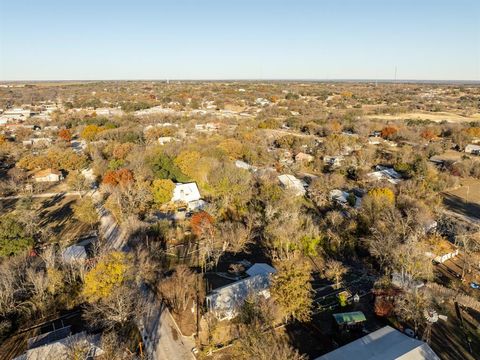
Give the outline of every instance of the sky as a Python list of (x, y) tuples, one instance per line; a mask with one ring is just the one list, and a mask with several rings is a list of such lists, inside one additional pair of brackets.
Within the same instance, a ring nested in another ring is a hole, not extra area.
[(480, 80), (480, 0), (193, 0), (0, 0), (0, 81), (19, 80), (198, 79), (220, 80), (225, 79), (394, 79), (405, 80)]

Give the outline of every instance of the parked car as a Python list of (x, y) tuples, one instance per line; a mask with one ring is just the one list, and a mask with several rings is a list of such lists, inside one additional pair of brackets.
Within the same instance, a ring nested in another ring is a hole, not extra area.
[(480, 284), (474, 283), (476, 282), (471, 282), (470, 285), (471, 288), (476, 289), (480, 289)]

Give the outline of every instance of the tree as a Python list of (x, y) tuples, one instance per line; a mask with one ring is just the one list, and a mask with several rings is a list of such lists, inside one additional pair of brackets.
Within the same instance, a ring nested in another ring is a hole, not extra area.
[(313, 292), (311, 284), (311, 268), (307, 262), (296, 259), (291, 259), (279, 262), (275, 264), (277, 272), (273, 276), (271, 282), (271, 287), (270, 291), (274, 299), (280, 307), (286, 319), (294, 318), (302, 322), (309, 321), (311, 316), (312, 300), (312, 294)]
[(386, 139), (390, 139), (394, 137), (398, 131), (398, 130), (396, 127), (392, 126), (385, 126), (381, 131), (381, 136)]
[(72, 138), (72, 135), (69, 129), (61, 129), (58, 134), (59, 138), (65, 141), (66, 142), (70, 142)]
[(72, 190), (75, 191), (84, 191), (88, 190), (89, 187), (86, 179), (83, 174), (82, 174), (78, 171), (71, 171), (68, 175), (66, 179), (67, 186)]
[(121, 285), (126, 281), (130, 279), (131, 263), (130, 256), (122, 252), (115, 251), (104, 256), (91, 270), (86, 273), (82, 294), (88, 302), (93, 303), (102, 299), (107, 298), (113, 293), (115, 289)]
[(327, 278), (335, 282), (335, 285), (338, 290), (341, 281), (343, 277), (348, 271), (348, 270), (341, 262), (331, 259), (326, 262), (325, 275)]
[(91, 229), (97, 223), (98, 219), (98, 214), (96, 210), (95, 205), (91, 197), (86, 197), (80, 200), (79, 200), (77, 204), (73, 205), (73, 209), (75, 218), (84, 223), (91, 226)]
[(0, 216), (0, 257), (13, 256), (21, 253), (31, 248), (34, 242), (33, 237), (27, 233), (24, 226), (19, 222), (13, 214)]
[(234, 346), (235, 359), (244, 360), (256, 359), (257, 360), (269, 360), (273, 359), (278, 360), (305, 360), (306, 358), (298, 353), (298, 351), (290, 346), (285, 338), (286, 337), (276, 335), (273, 331), (264, 332), (260, 329), (256, 328), (250, 328), (245, 331), (243, 335)]
[(99, 133), (104, 130), (103, 128), (97, 125), (93, 124), (85, 126), (85, 127), (81, 133), (81, 137), (86, 140), (90, 141), (94, 140), (98, 133)]
[(184, 182), (188, 181), (188, 179), (177, 166), (167, 154), (159, 153), (149, 160), (150, 165), (154, 174), (156, 178), (163, 179), (169, 179), (176, 182)]
[(398, 298), (395, 303), (395, 311), (398, 316), (405, 321), (411, 321), (413, 322), (415, 334), (417, 334), (420, 325), (426, 320), (425, 317), (424, 312), (430, 308), (432, 301), (432, 299), (428, 296), (426, 292), (416, 291), (406, 292), (403, 296)]
[(122, 329), (135, 318), (140, 318), (145, 311), (145, 307), (143, 303), (143, 296), (139, 290), (133, 288), (131, 284), (122, 284), (112, 290), (109, 296), (88, 304), (84, 312), (84, 318), (94, 327), (98, 327), (103, 329), (109, 331), (117, 327)]
[(154, 202), (158, 205), (164, 204), (168, 202), (172, 199), (173, 192), (175, 188), (175, 184), (169, 179), (155, 179), (152, 184), (151, 189)]
[(175, 158), (174, 162), (180, 169), (183, 173), (191, 177), (195, 177), (196, 169), (198, 165), (198, 162), (201, 158), (201, 154), (196, 151), (183, 151)]
[(392, 190), (388, 188), (374, 188), (368, 192), (368, 195), (373, 199), (376, 204), (390, 204), (390, 205), (394, 204), (395, 200), (395, 196)]
[(195, 295), (195, 281), (196, 283), (195, 274), (184, 264), (177, 266), (173, 275), (161, 281), (158, 287), (158, 290), (162, 297), (166, 301), (169, 306), (175, 313), (179, 314), (187, 310), (190, 301), (194, 299)]
[(190, 223), (193, 232), (197, 237), (201, 238), (207, 235), (210, 236), (213, 231), (213, 226), (214, 220), (212, 216), (204, 211), (195, 213), (191, 218)]
[(224, 140), (217, 146), (222, 150), (232, 159), (237, 159), (241, 157), (244, 151), (244, 144), (238, 140), (231, 138), (229, 138)]
[(122, 169), (111, 171), (107, 171), (104, 176), (102, 180), (103, 184), (112, 186), (117, 187), (115, 186), (125, 187), (134, 183), (134, 176), (132, 171), (123, 167)]

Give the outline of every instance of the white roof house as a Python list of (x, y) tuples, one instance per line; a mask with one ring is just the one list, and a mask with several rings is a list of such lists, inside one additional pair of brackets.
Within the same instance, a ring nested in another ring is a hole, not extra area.
[(61, 172), (57, 170), (50, 169), (47, 169), (36, 172), (33, 177), (36, 183), (37, 182), (57, 182), (63, 180), (63, 176)]
[(346, 345), (339, 348), (316, 359), (317, 360), (344, 360), (348, 359), (363, 360), (392, 360), (396, 359), (407, 360), (441, 360), (428, 345), (428, 344), (416, 339), (411, 338), (389, 326), (386, 326)]
[(14, 360), (34, 360), (57, 359), (67, 359), (71, 353), (72, 346), (75, 344), (82, 344), (81, 346), (88, 347), (88, 354), (91, 359), (101, 356), (104, 352), (99, 346), (100, 340), (100, 336), (95, 336), (89, 337), (84, 331), (76, 334), (65, 337), (56, 341), (50, 342), (42, 346), (32, 348), (27, 350), (27, 352), (20, 356), (15, 358)]
[(375, 172), (371, 172), (366, 175), (369, 180), (374, 181), (386, 180), (391, 183), (393, 184), (397, 184), (402, 180), (402, 176), (396, 171), (392, 168), (383, 167), (378, 165)]
[(269, 287), (270, 285), (270, 275), (276, 272), (274, 268), (264, 263), (256, 263), (247, 270), (248, 277), (222, 287), (213, 290), (206, 298), (207, 305), (211, 312), (220, 320), (229, 320), (233, 318), (237, 315), (239, 309), (243, 304), (249, 295), (263, 295), (266, 299), (270, 297)]
[(278, 178), (281, 184), (285, 189), (289, 189), (293, 191), (294, 192), (296, 196), (301, 196), (305, 195), (306, 191), (305, 188), (307, 184), (301, 180), (290, 174), (282, 174), (284, 175), (279, 175)]
[(202, 208), (205, 204), (203, 200), (201, 200), (201, 196), (197, 185), (194, 181), (190, 183), (176, 183), (171, 201), (175, 203), (176, 202), (180, 202), (187, 203), (188, 210), (194, 210)]
[(465, 153), (469, 153), (477, 155), (480, 155), (480, 145), (470, 144), (465, 147)]

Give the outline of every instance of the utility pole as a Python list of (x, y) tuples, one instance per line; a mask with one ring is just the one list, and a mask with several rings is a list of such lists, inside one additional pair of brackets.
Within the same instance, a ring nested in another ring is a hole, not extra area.
[[(199, 333), (199, 275), (197, 272), (196, 277), (196, 302), (195, 306), (196, 312), (196, 335), (198, 339)], [(196, 253), (197, 271), (199, 267), (199, 241), (200, 240), (196, 239)]]

